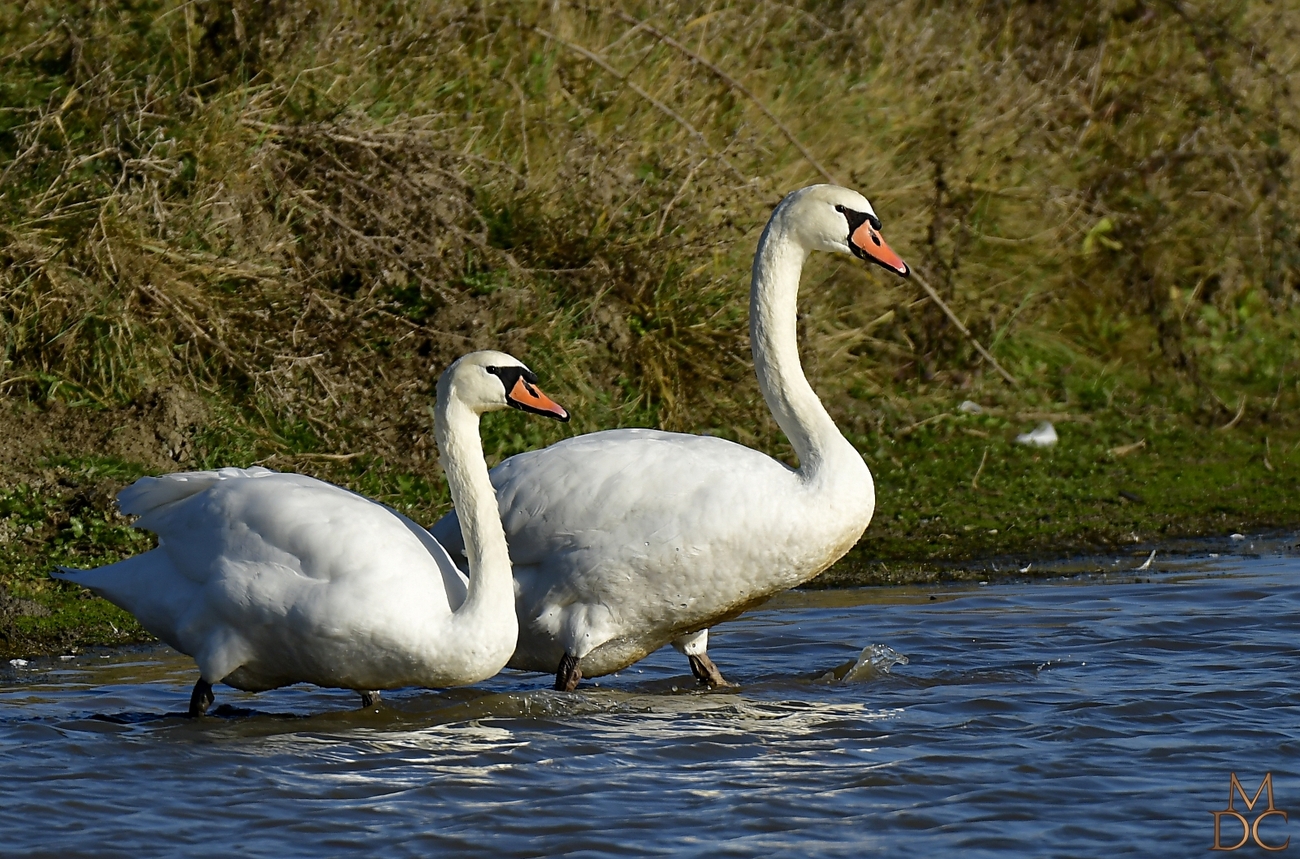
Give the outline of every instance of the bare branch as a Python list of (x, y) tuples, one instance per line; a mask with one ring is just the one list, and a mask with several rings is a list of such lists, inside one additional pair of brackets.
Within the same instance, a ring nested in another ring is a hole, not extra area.
[(980, 355), (1011, 385), (1018, 386), (1018, 380), (1002, 367), (996, 360), (979, 342), (938, 294), (916, 270), (912, 270), (911, 277), (919, 284), (929, 297), (945, 314), (960, 332), (964, 336), (969, 340)]

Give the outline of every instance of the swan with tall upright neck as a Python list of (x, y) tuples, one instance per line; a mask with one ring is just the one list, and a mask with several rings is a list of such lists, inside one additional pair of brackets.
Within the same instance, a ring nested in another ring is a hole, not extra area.
[[(516, 577), (519, 642), (508, 666), (556, 673), (556, 689), (572, 690), (582, 678), (618, 671), (670, 642), (687, 656), (696, 678), (710, 686), (726, 683), (707, 654), (708, 629), (775, 594), (813, 578), (849, 550), (865, 530), (874, 512), (874, 485), (867, 464), (836, 427), (802, 372), (797, 349), (797, 295), (803, 262), (813, 250), (851, 254), (905, 277), (911, 272), (880, 236), (881, 224), (869, 202), (858, 193), (837, 186), (816, 185), (790, 193), (776, 208), (762, 234), (751, 273), (750, 328), (755, 368), (765, 401), (800, 459), (794, 470), (762, 453), (722, 439), (644, 429), (622, 429), (587, 434), (508, 459), (491, 471)], [(458, 511), (436, 523), (431, 532), (463, 563), (457, 539)]]
[(442, 687), (474, 683), (494, 675), (505, 665), (517, 643), (517, 624), (508, 550), (479, 435), (479, 419), (483, 413), (512, 407), (568, 421), (568, 413), (542, 393), (532, 372), (508, 354), (484, 351), (462, 356), (438, 381), (434, 431), (453, 501), (461, 516), (456, 550), (467, 552), (469, 579), (455, 567), (443, 546), (407, 517), (345, 489), (303, 475), (234, 468), (142, 478), (117, 495), (121, 511), (139, 516), (134, 525), (157, 533), (157, 549), (91, 571), (63, 569), (54, 576), (79, 584), (135, 615), (146, 630), (197, 661), (200, 673), (190, 701), (190, 715), (201, 715), (213, 701), (212, 686), (219, 682), (247, 691), (260, 691), (300, 682), (356, 690), (368, 707), (380, 690), (407, 686)]

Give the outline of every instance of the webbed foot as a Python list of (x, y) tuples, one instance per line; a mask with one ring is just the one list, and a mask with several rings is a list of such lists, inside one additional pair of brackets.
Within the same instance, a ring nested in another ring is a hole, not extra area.
[(566, 652), (562, 658), (557, 669), (554, 689), (558, 691), (574, 691), (578, 685), (582, 677), (579, 658), (572, 656)]
[(212, 685), (200, 677), (193, 689), (187, 715), (193, 719), (205, 715), (207, 709), (215, 700)]
[(707, 654), (689, 654), (688, 658), (692, 672), (699, 682), (710, 688), (726, 687), (734, 685), (724, 679), (716, 665)]

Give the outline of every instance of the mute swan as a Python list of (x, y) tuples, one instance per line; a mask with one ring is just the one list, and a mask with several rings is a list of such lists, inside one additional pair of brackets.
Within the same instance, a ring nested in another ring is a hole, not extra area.
[(475, 683), (502, 669), (518, 640), (508, 551), (478, 433), (480, 415), (509, 406), (567, 421), (568, 413), (538, 389), (536, 376), (514, 357), (495, 351), (469, 353), (451, 365), (438, 380), (435, 431), (452, 498), (460, 514), (471, 576), (468, 582), (429, 533), (401, 514), (344, 489), (303, 475), (234, 468), (142, 478), (118, 494), (121, 511), (141, 516), (134, 525), (159, 534), (159, 548), (111, 565), (83, 571), (64, 569), (55, 577), (78, 583), (135, 615), (146, 629), (176, 649), (195, 658), (201, 673), (191, 696), (189, 715), (202, 715), (213, 700), (212, 685), (220, 682), (252, 692), (300, 682), (357, 690), (368, 707), (381, 689), (413, 686), (437, 687)]
[[(586, 434), (507, 459), (491, 472), (514, 567), (520, 637), (509, 667), (556, 672), (556, 689), (572, 690), (584, 674), (596, 677), (625, 667), (670, 642), (688, 656), (695, 677), (712, 686), (726, 683), (706, 653), (708, 628), (818, 574), (852, 547), (868, 525), (874, 509), (874, 481), (863, 459), (837, 429), (802, 373), (797, 350), (796, 301), (802, 264), (810, 251), (850, 253), (905, 277), (911, 271), (880, 237), (881, 224), (868, 201), (856, 192), (828, 184), (793, 191), (777, 206), (761, 238), (752, 269), (750, 331), (759, 386), (774, 417), (791, 442), (801, 464), (797, 471), (759, 452), (722, 439), (644, 429), (623, 429)], [(436, 523), (432, 533), (462, 565), (456, 512)]]

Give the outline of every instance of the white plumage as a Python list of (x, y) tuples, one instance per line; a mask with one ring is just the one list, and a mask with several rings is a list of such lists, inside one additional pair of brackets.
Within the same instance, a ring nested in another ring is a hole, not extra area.
[[(641, 429), (595, 432), (510, 458), (491, 472), (514, 567), (521, 634), (510, 667), (557, 672), (556, 688), (573, 688), (581, 676), (597, 676), (624, 668), (670, 641), (687, 655), (698, 678), (710, 684), (725, 682), (707, 655), (707, 629), (774, 594), (814, 577), (847, 551), (865, 530), (874, 509), (874, 486), (866, 463), (835, 427), (801, 372), (796, 341), (796, 303), (800, 272), (808, 251), (854, 253), (906, 276), (908, 268), (878, 236), (879, 223), (869, 203), (855, 192), (823, 184), (792, 193), (777, 207), (763, 235), (754, 262), (751, 295), (751, 337), (760, 386), (774, 417), (790, 440), (801, 462), (797, 471), (755, 450), (722, 439)], [(460, 564), (456, 512), (434, 525), (433, 532)]]
[(439, 382), (435, 430), (453, 496), (467, 523), (457, 547), (470, 546), (471, 584), (429, 533), (401, 514), (354, 493), (310, 477), (255, 468), (183, 473), (143, 478), (118, 493), (120, 510), (140, 517), (134, 524), (160, 535), (157, 549), (108, 566), (86, 571), (64, 570), (54, 575), (83, 585), (134, 614), (147, 630), (197, 661), (201, 678), (190, 710), (201, 713), (211, 700), (210, 685), (220, 682), (255, 692), (301, 681), (363, 692), (405, 686), (449, 686), (476, 682), (496, 673), (507, 661), (517, 637), (508, 555), (478, 435), (479, 414), (515, 404), (508, 382), (529, 373), (516, 359), (502, 353), (480, 351), (456, 361)]

